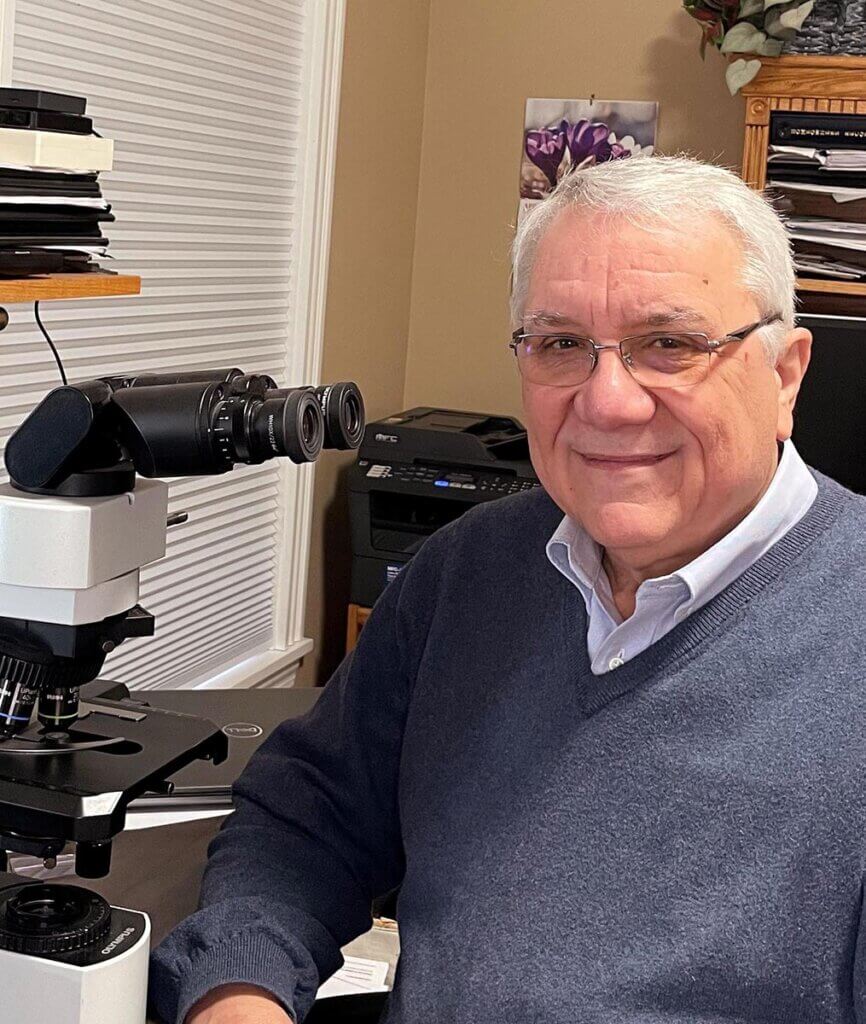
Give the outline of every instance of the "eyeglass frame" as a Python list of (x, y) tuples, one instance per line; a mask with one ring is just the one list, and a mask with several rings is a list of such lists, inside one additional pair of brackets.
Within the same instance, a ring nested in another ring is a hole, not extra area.
[[(524, 339), (544, 337), (569, 338), (587, 342), (592, 349), (590, 370), (585, 379), (578, 384), (547, 384), (542, 386), (563, 387), (580, 387), (590, 379), (598, 364), (600, 352), (609, 349), (618, 349), (621, 360), (634, 378), (634, 368), (630, 365), (622, 348), (627, 342), (654, 336), (676, 335), (678, 334), (696, 338), (703, 338), (707, 347), (707, 354), (711, 355), (730, 343), (736, 341), (743, 341), (756, 330), (783, 320), (781, 313), (774, 313), (765, 316), (755, 323), (726, 334), (720, 339), (712, 339), (704, 332), (683, 331), (679, 332), (672, 330), (668, 333), (663, 330), (625, 337), (615, 344), (599, 345), (592, 338), (567, 332), (552, 332), (548, 335), (537, 333), (528, 333), (521, 329), (514, 330), (509, 345), (520, 365), (517, 347)], [(666, 387), (689, 387), (701, 382), (679, 385), (671, 384)]]

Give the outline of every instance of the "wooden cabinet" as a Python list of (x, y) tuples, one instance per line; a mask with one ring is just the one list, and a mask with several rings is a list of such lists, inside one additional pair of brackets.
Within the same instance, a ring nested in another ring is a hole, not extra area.
[(346, 647), (346, 653), (348, 653), (356, 646), (358, 638), (362, 629), (370, 614), (372, 609), (355, 604), (348, 604), (348, 613)]
[[(745, 132), (742, 175), (753, 188), (762, 189), (766, 185), (770, 119), (772, 111), (799, 111), (839, 115), (852, 114), (866, 115), (866, 57), (835, 55), (792, 55), (775, 58), (762, 58), (762, 70), (742, 91), (746, 101)], [(801, 311), (866, 317), (866, 283), (813, 278), (797, 278)]]

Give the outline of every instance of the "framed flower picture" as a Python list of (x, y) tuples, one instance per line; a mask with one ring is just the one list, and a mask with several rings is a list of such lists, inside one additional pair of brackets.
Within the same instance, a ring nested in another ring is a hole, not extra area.
[(589, 99), (547, 99), (531, 98), (526, 101), (520, 180), (521, 211), (544, 198), (569, 171), (609, 160), (651, 155), (654, 150), (658, 110), (657, 102), (599, 100), (593, 97)]

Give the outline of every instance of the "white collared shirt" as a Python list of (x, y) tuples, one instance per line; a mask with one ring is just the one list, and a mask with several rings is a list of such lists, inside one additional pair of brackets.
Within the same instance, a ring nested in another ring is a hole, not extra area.
[(635, 612), (624, 622), (616, 607), (602, 560), (603, 549), (575, 522), (566, 515), (545, 547), (549, 560), (580, 592), (587, 606), (588, 625), (587, 642), (592, 671), (596, 675), (615, 669), (653, 644), (692, 613), (701, 608), (751, 566), (801, 519), (817, 497), (817, 483), (789, 439), (769, 488), (748, 515), (729, 533), (684, 567), (668, 575), (643, 581), (637, 590)]

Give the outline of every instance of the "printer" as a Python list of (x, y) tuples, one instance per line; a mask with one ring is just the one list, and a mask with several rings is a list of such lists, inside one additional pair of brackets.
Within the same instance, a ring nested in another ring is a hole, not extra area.
[(348, 481), (352, 559), (350, 602), (363, 607), (371, 607), (381, 592), (433, 532), (455, 519), (476, 504), (540, 486), (530, 462), (527, 435), (521, 423), (515, 418), (439, 408), (417, 407), (368, 424)]

